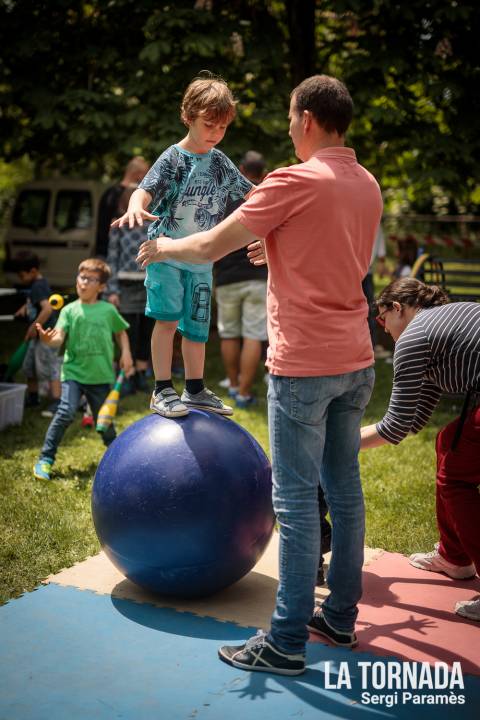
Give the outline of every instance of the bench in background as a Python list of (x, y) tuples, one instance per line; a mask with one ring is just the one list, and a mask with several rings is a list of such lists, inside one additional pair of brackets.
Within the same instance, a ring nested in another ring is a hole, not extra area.
[(443, 288), (449, 295), (452, 301), (480, 301), (480, 259), (444, 258), (427, 254), (422, 254), (413, 265), (411, 276), (419, 279), (428, 284), (437, 285)]

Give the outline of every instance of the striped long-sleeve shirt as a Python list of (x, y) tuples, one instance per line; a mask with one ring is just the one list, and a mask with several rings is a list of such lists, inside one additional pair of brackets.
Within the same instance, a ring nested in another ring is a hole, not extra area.
[(394, 376), (392, 392), (388, 409), (384, 417), (376, 426), (377, 432), (390, 443), (397, 444), (410, 432), (417, 433), (426, 425), (443, 392), (462, 393), (473, 387), (479, 387), (480, 379), (480, 303), (459, 302), (422, 310), (418, 312), (397, 341), (394, 354)]

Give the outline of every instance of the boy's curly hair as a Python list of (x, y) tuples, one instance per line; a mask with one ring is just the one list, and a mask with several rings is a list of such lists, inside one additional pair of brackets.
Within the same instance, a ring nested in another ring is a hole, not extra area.
[(85, 271), (94, 272), (98, 274), (100, 283), (105, 284), (107, 283), (111, 275), (111, 270), (109, 265), (104, 261), (98, 258), (88, 258), (81, 262), (78, 268), (78, 273)]
[(227, 84), (222, 78), (207, 71), (202, 71), (188, 86), (183, 96), (180, 111), (180, 116), (183, 123), (187, 125), (201, 115), (210, 121), (230, 123), (236, 115), (236, 102)]

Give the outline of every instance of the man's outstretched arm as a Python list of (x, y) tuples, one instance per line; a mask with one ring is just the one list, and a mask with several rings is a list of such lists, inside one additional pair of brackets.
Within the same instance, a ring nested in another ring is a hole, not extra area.
[(251, 242), (258, 239), (243, 225), (235, 219), (234, 215), (231, 215), (210, 230), (194, 234), (181, 239), (174, 240), (162, 236), (156, 239), (144, 242), (140, 247), (136, 262), (143, 268), (152, 263), (168, 260), (176, 260), (191, 263), (200, 263), (213, 262), (232, 252), (245, 246)]

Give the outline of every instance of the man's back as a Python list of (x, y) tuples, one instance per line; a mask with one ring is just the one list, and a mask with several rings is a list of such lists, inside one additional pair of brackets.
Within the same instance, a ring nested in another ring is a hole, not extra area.
[(269, 269), (269, 370), (275, 374), (295, 376), (331, 375), (354, 371), (373, 364), (373, 356), (367, 321), (367, 307), (361, 284), (369, 266), (372, 248), (381, 215), (382, 205), (380, 190), (373, 176), (357, 163), (353, 150), (341, 146), (319, 150), (307, 162), (272, 172), (245, 206), (238, 211), (237, 218), (258, 236), (265, 235)]

